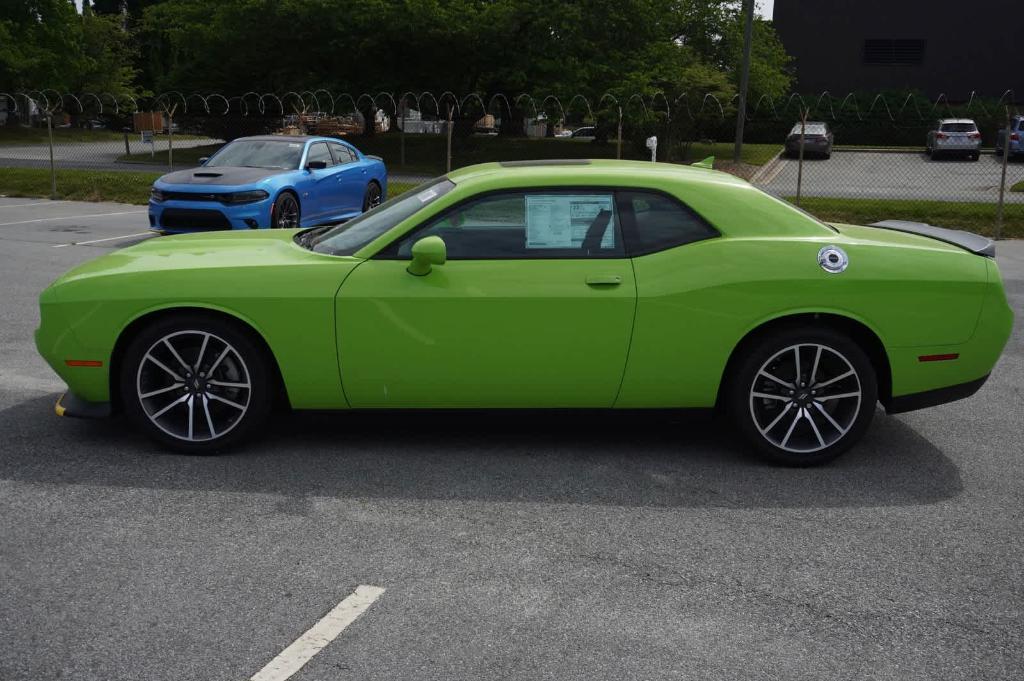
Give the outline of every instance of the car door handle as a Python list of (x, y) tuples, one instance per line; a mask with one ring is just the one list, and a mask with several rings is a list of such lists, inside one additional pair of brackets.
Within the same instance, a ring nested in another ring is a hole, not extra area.
[(616, 286), (622, 284), (622, 277), (618, 275), (591, 275), (586, 277), (586, 284), (592, 286)]

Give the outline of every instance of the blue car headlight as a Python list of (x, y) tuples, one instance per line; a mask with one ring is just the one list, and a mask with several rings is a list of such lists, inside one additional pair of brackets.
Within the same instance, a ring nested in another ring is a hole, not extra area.
[(152, 201), (161, 202), (165, 200), (165, 195), (163, 191), (155, 187), (152, 187), (150, 197)]
[(220, 198), (223, 203), (232, 205), (256, 202), (261, 201), (269, 197), (268, 191), (260, 190), (245, 191), (223, 194)]

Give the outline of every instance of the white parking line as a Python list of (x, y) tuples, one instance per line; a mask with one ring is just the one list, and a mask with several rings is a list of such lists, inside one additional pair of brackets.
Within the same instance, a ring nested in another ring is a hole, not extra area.
[(361, 585), (356, 588), (355, 592), (343, 600), (324, 617), (259, 671), (251, 677), (249, 681), (284, 681), (293, 675), (321, 650), (332, 642), (338, 635), (364, 612), (384, 593), (385, 589), (375, 586)]
[(42, 201), (29, 203), (11, 204), (6, 204), (0, 205), (0, 208), (26, 207), (40, 205), (51, 205), (61, 203), (64, 201), (54, 200), (48, 200)]
[(99, 239), (75, 242), (65, 243), (54, 245), (53, 248), (61, 248), (78, 245), (85, 245), (110, 241), (125, 239), (140, 236), (153, 235), (154, 233), (150, 231), (142, 233), (138, 233), (120, 236)]
[(135, 211), (129, 211), (100, 214), (88, 214), (71, 216), (43, 218), (5, 223), (0, 223), (0, 227), (40, 222), (75, 219), (81, 219), (132, 214), (146, 213), (146, 210), (137, 210)]

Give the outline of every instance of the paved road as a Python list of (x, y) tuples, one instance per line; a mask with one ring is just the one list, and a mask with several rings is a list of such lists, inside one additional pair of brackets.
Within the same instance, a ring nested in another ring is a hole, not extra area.
[[(61, 142), (54, 145), (54, 162), (61, 168), (78, 168), (100, 170), (148, 170), (159, 171), (167, 166), (120, 162), (116, 160), (125, 154), (125, 145), (121, 139), (96, 142)], [(0, 145), (0, 167), (49, 167), (50, 157), (49, 145), (43, 144), (23, 144), (19, 145)], [(129, 147), (132, 154), (145, 156), (153, 152), (164, 152), (168, 150), (168, 137), (158, 136), (153, 145), (142, 144), (139, 134), (130, 134)], [(204, 138), (176, 138), (172, 141), (175, 150), (217, 143), (219, 140)]]
[(218, 458), (190, 458), (163, 454), (124, 428), (124, 423), (57, 420), (51, 407), (60, 385), (31, 348), (38, 290), (72, 264), (136, 241), (138, 206), (0, 200), (0, 434), (0, 679), (224, 680), (249, 678), (361, 584), (387, 589), (377, 602), (292, 678), (301, 681), (348, 679), (809, 679), (1019, 679), (1024, 663), (1024, 408), (1024, 242), (1000, 243), (1000, 259), (1018, 318), (1017, 330), (994, 377), (977, 397), (928, 411), (877, 419), (862, 446), (827, 469), (791, 470), (769, 467), (747, 457), (722, 425), (686, 418), (449, 417), (300, 415), (280, 419), (266, 436), (244, 452)]
[[(849, 198), (866, 198), (907, 199), (997, 203), (1003, 160), (990, 154), (983, 155), (977, 162), (951, 158), (931, 161), (922, 153), (896, 153), (837, 151), (828, 159), (805, 159), (802, 186), (803, 195)], [(761, 174), (758, 186), (780, 196), (795, 196), (797, 186), (798, 160), (781, 158)], [(1007, 171), (1008, 187), (1024, 179), (1024, 163), (1015, 161), (1009, 164)], [(1024, 193), (1007, 193), (1007, 202), (1024, 203)]]

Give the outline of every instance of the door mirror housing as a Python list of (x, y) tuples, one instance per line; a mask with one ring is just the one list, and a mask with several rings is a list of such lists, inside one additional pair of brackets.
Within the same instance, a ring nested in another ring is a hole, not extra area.
[(326, 169), (327, 165), (326, 161), (309, 161), (307, 164), (306, 169), (311, 171), (315, 170), (319, 170)]
[(209, 157), (201, 157), (197, 160), (200, 166), (204, 166), (209, 159)]
[(407, 268), (408, 272), (416, 276), (424, 276), (430, 273), (433, 265), (443, 265), (446, 261), (446, 246), (443, 240), (436, 235), (422, 238), (415, 242), (411, 250), (412, 260)]

